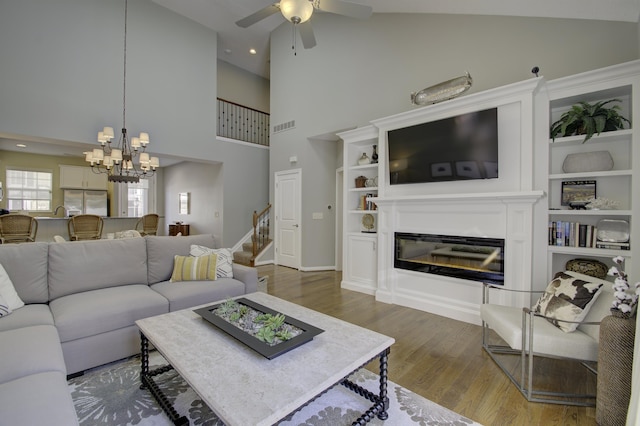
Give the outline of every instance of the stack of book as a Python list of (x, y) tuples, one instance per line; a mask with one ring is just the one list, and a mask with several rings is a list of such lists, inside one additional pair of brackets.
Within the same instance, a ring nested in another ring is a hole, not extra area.
[(630, 242), (615, 242), (599, 241), (600, 240), (596, 241), (596, 248), (610, 249), (619, 250), (630, 250)]
[(371, 193), (367, 193), (369, 194), (361, 195), (360, 197), (358, 209), (361, 210), (376, 210), (377, 208), (376, 204), (372, 201), (368, 201), (367, 198), (370, 198), (375, 196), (375, 194)]
[(548, 241), (549, 245), (558, 246), (574, 247), (599, 248), (621, 250), (630, 250), (630, 242), (613, 242), (601, 241), (597, 239), (597, 227), (593, 225), (585, 224), (577, 222), (557, 221), (550, 221), (548, 229)]

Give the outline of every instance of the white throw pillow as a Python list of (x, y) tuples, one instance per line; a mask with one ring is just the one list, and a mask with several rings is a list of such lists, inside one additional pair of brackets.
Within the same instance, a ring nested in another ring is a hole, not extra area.
[(10, 310), (15, 310), (20, 308), (24, 306), (24, 302), (20, 298), (17, 293), (12, 282), (3, 266), (0, 263), (0, 295), (4, 300), (8, 306)]
[(9, 315), (12, 311), (2, 296), (1, 294), (0, 297), (0, 317), (3, 317)]
[(229, 248), (214, 249), (198, 245), (191, 245), (190, 250), (190, 255), (197, 257), (210, 254), (217, 254), (217, 278), (233, 278), (233, 254)]
[(557, 273), (547, 287), (544, 293), (533, 307), (534, 311), (546, 316), (550, 322), (565, 332), (573, 332), (579, 324), (563, 322), (568, 321), (579, 322), (583, 320), (599, 295), (604, 284), (603, 280), (570, 271)]

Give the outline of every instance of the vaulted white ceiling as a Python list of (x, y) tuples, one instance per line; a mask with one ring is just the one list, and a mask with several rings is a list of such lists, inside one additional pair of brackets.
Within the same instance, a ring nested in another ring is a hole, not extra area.
[[(273, 3), (275, 0), (151, 0), (156, 3), (212, 29), (218, 33), (218, 58), (258, 75), (269, 78), (269, 37), (271, 32), (286, 20), (278, 13), (247, 28), (236, 27), (235, 22)], [(534, 17), (549, 17), (634, 22), (638, 22), (640, 17), (640, 0), (446, 0), (350, 0), (351, 2), (372, 6), (374, 13), (416, 13), (492, 15)], [(249, 54), (250, 47), (258, 52), (254, 55)]]

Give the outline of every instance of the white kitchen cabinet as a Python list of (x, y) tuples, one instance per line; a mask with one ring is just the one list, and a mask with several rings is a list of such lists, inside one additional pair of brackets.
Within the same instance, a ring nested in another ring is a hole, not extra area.
[(60, 165), (59, 187), (62, 189), (79, 189), (102, 190), (107, 190), (107, 174), (103, 173), (94, 173), (90, 167)]

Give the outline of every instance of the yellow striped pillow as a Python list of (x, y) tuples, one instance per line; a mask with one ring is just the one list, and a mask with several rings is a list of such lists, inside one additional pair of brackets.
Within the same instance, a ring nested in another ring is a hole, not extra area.
[(215, 280), (216, 276), (217, 254), (210, 254), (208, 255), (200, 256), (196, 257), (192, 256), (184, 256), (174, 255), (174, 267), (170, 282)]

